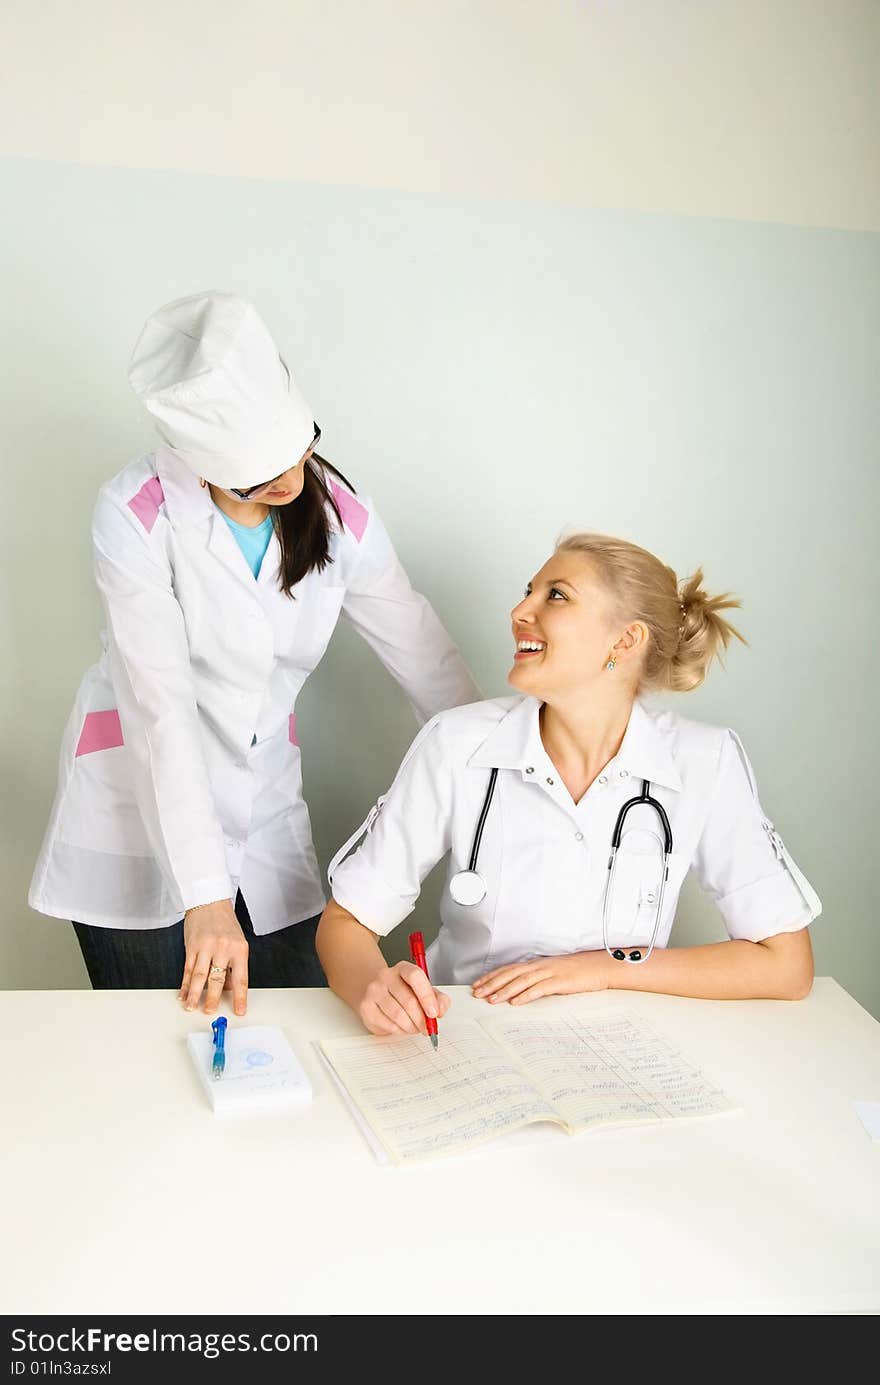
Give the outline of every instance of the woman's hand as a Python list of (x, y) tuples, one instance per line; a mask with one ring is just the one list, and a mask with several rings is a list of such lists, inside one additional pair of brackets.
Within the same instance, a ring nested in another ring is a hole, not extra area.
[[(197, 1008), (204, 988), (208, 984), (204, 1010), (206, 1015), (216, 1012), (227, 977), (231, 973), (234, 1014), (244, 1016), (247, 1006), (248, 971), (248, 945), (235, 914), (231, 900), (225, 900), (188, 910), (184, 920), (184, 934), (186, 950), (185, 966), (179, 997), (188, 1011)], [(222, 972), (211, 969), (222, 968)]]
[(402, 961), (391, 967), (385, 967), (370, 980), (356, 1009), (368, 1032), (379, 1035), (427, 1033), (425, 1018), (442, 1018), (452, 1002), (449, 996), (433, 987), (421, 968), (410, 962)]
[(521, 1005), (545, 996), (596, 991), (608, 988), (608, 955), (604, 950), (533, 959), (510, 964), (487, 973), (474, 983), (472, 990), (475, 997), (494, 1003), (507, 1001), (514, 1005)]

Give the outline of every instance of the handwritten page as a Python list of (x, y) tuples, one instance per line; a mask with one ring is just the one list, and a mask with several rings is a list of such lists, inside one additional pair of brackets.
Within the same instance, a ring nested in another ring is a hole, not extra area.
[(477, 1022), (444, 1023), (439, 1048), (435, 1053), (426, 1036), (375, 1037), (363, 1036), (323, 1041), (320, 1046), (352, 1098), (370, 1124), (394, 1162), (406, 1162), (461, 1150), (535, 1121), (563, 1121)]
[(443, 1023), (439, 1051), (435, 1052), (425, 1036), (357, 1037), (322, 1041), (319, 1047), (354, 1105), (394, 1162), (400, 1163), (456, 1152), (530, 1124), (549, 1120), (573, 1135), (596, 1127), (703, 1117), (736, 1109), (714, 1081), (681, 1052), (636, 1016), (616, 1011), (590, 1017), (558, 1010), (552, 1020), (495, 1015), (481, 1022)]
[(535, 1087), (574, 1132), (602, 1125), (701, 1117), (736, 1109), (719, 1087), (681, 1052), (637, 1017), (618, 1010), (589, 1018), (567, 1015), (545, 1021), (499, 1016), (483, 1024), (522, 1069), (526, 1071)]

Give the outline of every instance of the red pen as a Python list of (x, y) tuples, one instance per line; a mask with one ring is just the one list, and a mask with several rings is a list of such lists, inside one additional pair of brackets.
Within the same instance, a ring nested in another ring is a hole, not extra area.
[[(425, 975), (429, 979), (423, 935), (419, 930), (409, 935), (409, 940), (412, 962), (421, 968)], [(439, 1042), (438, 1035), (438, 1027), (436, 1019), (426, 1016), (426, 1028), (434, 1050), (438, 1049)]]

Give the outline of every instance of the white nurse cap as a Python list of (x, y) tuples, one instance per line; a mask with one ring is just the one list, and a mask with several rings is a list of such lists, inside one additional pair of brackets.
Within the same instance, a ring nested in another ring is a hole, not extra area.
[(160, 436), (175, 455), (198, 475), (220, 486), (246, 489), (277, 476), (296, 464), (312, 445), (315, 428), (312, 413), (283, 364), (268, 329), (251, 303), (235, 294), (208, 292), (171, 301), (149, 316), (135, 346), (129, 368), (130, 385), (154, 419)]

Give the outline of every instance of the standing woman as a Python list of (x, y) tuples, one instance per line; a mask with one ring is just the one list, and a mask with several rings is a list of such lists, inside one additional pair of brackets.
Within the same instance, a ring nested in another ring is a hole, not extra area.
[(194, 1009), (206, 987), (205, 1011), (214, 1012), (229, 974), (236, 1014), (245, 1013), (247, 986), (324, 985), (313, 942), (324, 897), (304, 798), (295, 717), (296, 696), (323, 654), (342, 609), (405, 691), (420, 721), (480, 695), (457, 651), (426, 599), (413, 591), (374, 507), (315, 451), (321, 433), (253, 305), (235, 295), (210, 293), (173, 301), (149, 318), (133, 352), (129, 381), (156, 423), (161, 445), (107, 482), (99, 492), (92, 529), (96, 577), (107, 619), (103, 655), (81, 684), (63, 740), (58, 791), (28, 898), (33, 909), (73, 921), (93, 987), (179, 988), (186, 1009)]

